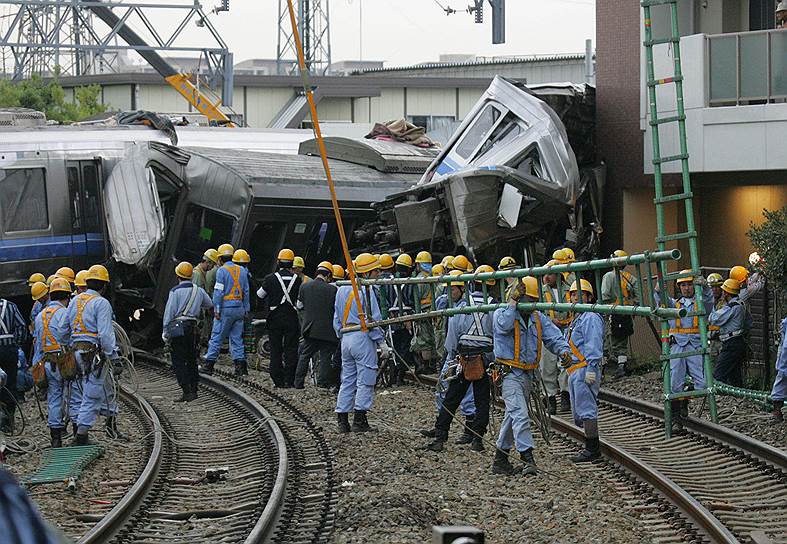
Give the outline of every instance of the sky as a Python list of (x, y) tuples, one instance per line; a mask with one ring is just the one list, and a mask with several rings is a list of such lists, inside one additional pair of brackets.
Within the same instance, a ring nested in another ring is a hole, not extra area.
[[(332, 58), (334, 62), (342, 60), (384, 60), (387, 66), (396, 66), (428, 61), (436, 61), (441, 53), (475, 54), (484, 56), (565, 53), (584, 52), (585, 40), (595, 36), (595, 0), (507, 0), (506, 44), (491, 44), (491, 9), (487, 3), (484, 24), (475, 24), (471, 15), (463, 11), (471, 0), (321, 0), (330, 2)], [(233, 53), (236, 63), (251, 58), (276, 58), (278, 0), (231, 0), (230, 11), (211, 16), (212, 21)], [(202, 39), (192, 22), (188, 32), (189, 46)], [(460, 12), (448, 17), (439, 5), (455, 8)], [(201, 0), (205, 9), (210, 10), (220, 0)]]

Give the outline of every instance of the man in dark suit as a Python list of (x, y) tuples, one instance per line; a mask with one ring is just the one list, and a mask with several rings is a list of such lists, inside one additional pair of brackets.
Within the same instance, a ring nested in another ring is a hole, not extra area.
[(309, 361), (315, 354), (319, 353), (319, 370), (315, 369), (317, 373), (317, 387), (330, 388), (336, 381), (336, 373), (331, 363), (331, 359), (337, 347), (338, 341), (333, 326), (333, 319), (336, 288), (329, 283), (332, 273), (331, 263), (324, 261), (319, 264), (316, 271), (316, 278), (302, 285), (299, 292), (299, 306), (303, 306), (302, 334), (303, 342), (295, 377), (295, 388), (302, 390), (309, 365)]

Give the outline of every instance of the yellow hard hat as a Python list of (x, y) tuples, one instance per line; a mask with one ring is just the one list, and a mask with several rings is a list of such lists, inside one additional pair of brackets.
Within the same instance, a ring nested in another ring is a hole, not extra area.
[(345, 271), (343, 267), (341, 265), (337, 264), (333, 264), (332, 267), (332, 275), (333, 279), (338, 280), (344, 279), (345, 277)]
[(722, 285), (723, 281), (724, 281), (722, 275), (718, 273), (712, 273), (708, 275), (707, 280), (708, 284), (712, 286), (718, 286)]
[(220, 245), (217, 250), (219, 256), (224, 257), (232, 257), (234, 252), (234, 248), (230, 243), (226, 243)]
[(31, 295), (33, 300), (37, 301), (43, 297), (48, 294), (48, 289), (47, 285), (43, 282), (35, 282), (31, 287)]
[(618, 249), (613, 252), (612, 255), (613, 258), (625, 257), (629, 256), (627, 252), (622, 249)]
[(356, 271), (359, 273), (364, 273), (372, 271), (380, 268), (380, 264), (378, 260), (372, 254), (368, 253), (362, 253), (357, 256), (354, 262)]
[(517, 268), (517, 264), (514, 258), (510, 256), (504, 256), (500, 261), (498, 266), (498, 270), (508, 270), (512, 269)]
[(178, 264), (175, 268), (175, 272), (178, 277), (184, 279), (188, 280), (192, 278), (193, 274), (193, 267), (191, 263), (184, 261)]
[[(495, 272), (494, 268), (490, 265), (482, 264), (476, 268), (475, 273), (490, 273)], [(495, 285), (497, 280), (493, 279), (488, 279), (484, 281), (487, 285)]]
[(431, 254), (427, 251), (420, 251), (416, 256), (415, 262), (418, 263), (427, 264), (431, 264), (432, 262), (432, 258)]
[(85, 270), (80, 270), (80, 271), (76, 273), (74, 282), (76, 286), (81, 287), (86, 287), (86, 277), (89, 271)]
[(387, 253), (382, 253), (379, 258), (380, 264), (382, 269), (390, 269), (394, 267), (394, 261), (391, 255)]
[(432, 276), (440, 276), (444, 274), (445, 272), (445, 268), (442, 264), (438, 263), (433, 266), (432, 271)]
[(574, 250), (570, 248), (566, 247), (567, 248), (563, 248), (563, 250), (566, 256), (566, 258), (569, 262), (573, 262), (576, 260)]
[(318, 264), (317, 269), (318, 270), (323, 270), (328, 272), (332, 272), (332, 264), (327, 261), (323, 261)]
[(737, 279), (729, 278), (722, 283), (721, 289), (729, 294), (738, 295), (740, 291), (740, 283)]
[(410, 268), (414, 267), (413, 266), (413, 262), (411, 257), (407, 253), (403, 253), (398, 256), (396, 260), (396, 264)]
[(296, 268), (305, 268), (305, 263), (303, 258), (299, 256), (295, 256), (293, 260), (293, 267)]
[(554, 259), (550, 259), (545, 265), (547, 267), (555, 266), (561, 264), (558, 260)]
[(49, 288), (49, 293), (60, 292), (64, 292), (71, 293), (72, 291), (71, 286), (69, 282), (66, 278), (58, 277), (53, 280)]
[(218, 264), (219, 252), (215, 249), (208, 249), (203, 253), (204, 258), (215, 264)]
[(465, 272), (466, 270), (467, 272), (472, 271), (470, 263), (467, 257), (463, 255), (459, 255), (454, 257), (451, 264), (451, 268)]
[[(584, 279), (580, 279), (581, 290), (590, 293), (592, 296), (594, 293), (593, 287), (589, 281)], [(573, 292), (577, 291), (578, 287), (577, 285), (577, 281), (574, 281), (570, 287), (569, 292)]]
[(46, 283), (47, 287), (50, 285), (51, 285), (52, 281), (58, 277), (56, 274), (51, 274), (53, 275), (48, 276), (45, 283)]
[(746, 268), (739, 265), (737, 265), (731, 268), (729, 275), (729, 278), (736, 280), (740, 283), (742, 283), (746, 281), (748, 277), (748, 272)]
[(41, 273), (34, 273), (29, 277), (28, 281), (28, 285), (31, 286), (36, 283), (38, 282), (45, 283), (46, 279), (46, 277)]
[(69, 267), (61, 267), (56, 271), (55, 275), (61, 278), (66, 279), (69, 283), (73, 283), (75, 279), (75, 272)]
[(277, 258), (280, 261), (290, 262), (294, 261), (295, 257), (294, 252), (290, 249), (284, 248), (279, 251)]
[[(690, 275), (688, 276), (679, 278), (676, 280), (676, 284), (686, 283), (690, 283), (694, 281), (694, 277)], [(691, 270), (685, 269), (680, 271), (680, 274), (691, 274)]]
[(552, 255), (552, 259), (557, 260), (561, 264), (565, 264), (569, 262), (569, 257), (565, 250), (566, 249), (556, 249)]
[[(459, 276), (465, 273), (461, 270), (456, 269), (458, 270), (453, 270), (449, 272), (450, 277), (451, 276)], [(461, 281), (451, 281), (450, 284), (452, 286), (457, 286), (464, 287), (465, 283)]]
[(539, 298), (538, 287), (538, 282), (536, 278), (532, 276), (526, 276), (520, 279), (525, 288), (525, 295), (538, 299)]
[(451, 255), (448, 255), (444, 256), (441, 262), (441, 263), (446, 269), (450, 269), (451, 264), (454, 258), (455, 257)]
[(89, 268), (85, 277), (86, 280), (97, 280), (109, 283), (110, 280), (108, 270), (104, 266), (99, 264), (95, 264)]
[(243, 264), (248, 264), (250, 261), (250, 257), (247, 251), (243, 249), (237, 249), (233, 254), (232, 262)]

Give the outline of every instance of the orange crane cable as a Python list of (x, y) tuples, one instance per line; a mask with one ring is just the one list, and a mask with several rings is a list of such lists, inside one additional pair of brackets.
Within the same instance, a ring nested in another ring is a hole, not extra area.
[(317, 140), (321, 158), (330, 191), (333, 210), (339, 232), (342, 248), (348, 271), (359, 316), (361, 330), (367, 333), (368, 329), (365, 314), (360, 298), (356, 275), (350, 254), (336, 194), (326, 150), (320, 127), (312, 90), (308, 78), (308, 68), (306, 64), (300, 36), (298, 31), (293, 4), (292, 0), (287, 0), (290, 19), (293, 35), (298, 57), (299, 69), (303, 82), (303, 86), (308, 100), (314, 132)]

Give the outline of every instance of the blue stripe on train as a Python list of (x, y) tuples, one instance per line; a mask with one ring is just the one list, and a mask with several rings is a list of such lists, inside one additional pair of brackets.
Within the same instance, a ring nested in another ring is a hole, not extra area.
[(0, 240), (0, 262), (7, 262), (76, 256), (77, 255), (103, 255), (105, 245), (104, 236), (100, 233), (89, 233), (86, 235), (66, 236), (40, 236), (25, 238)]

